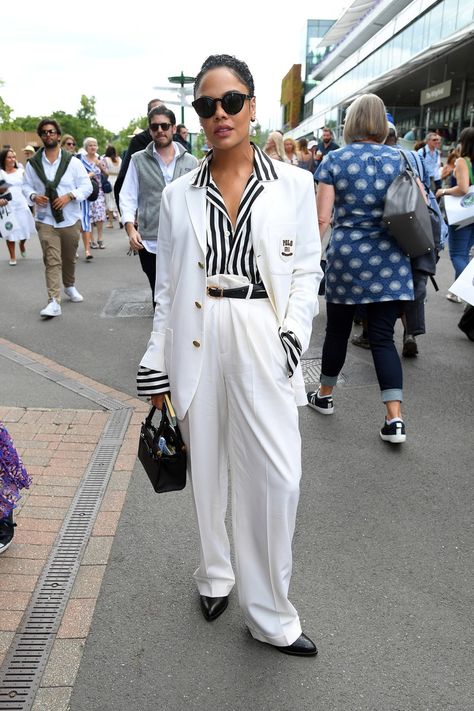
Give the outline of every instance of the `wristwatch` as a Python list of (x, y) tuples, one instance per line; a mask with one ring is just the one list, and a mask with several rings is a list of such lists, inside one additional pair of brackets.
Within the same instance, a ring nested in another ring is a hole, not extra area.
[(75, 197), (74, 193), (70, 192), (69, 191), (68, 196), (72, 202), (73, 201), (76, 200), (76, 195)]

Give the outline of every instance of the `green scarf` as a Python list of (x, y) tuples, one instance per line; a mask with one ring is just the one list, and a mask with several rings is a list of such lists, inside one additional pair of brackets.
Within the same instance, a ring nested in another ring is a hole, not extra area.
[(29, 159), (29, 163), (35, 171), (38, 177), (45, 187), (45, 195), (49, 200), (53, 217), (57, 223), (63, 222), (64, 218), (62, 209), (54, 209), (52, 203), (58, 197), (57, 188), (68, 167), (69, 163), (73, 156), (64, 149), (60, 150), (61, 159), (53, 181), (47, 179), (42, 162), (42, 156), (45, 148), (41, 148)]

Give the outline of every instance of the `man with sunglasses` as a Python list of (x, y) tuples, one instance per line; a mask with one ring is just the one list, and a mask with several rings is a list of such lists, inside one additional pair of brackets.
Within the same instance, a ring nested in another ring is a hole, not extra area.
[(418, 150), (418, 154), (422, 157), (430, 180), (430, 189), (435, 193), (437, 189), (441, 188), (441, 136), (431, 131), (426, 137), (426, 144)]
[[(198, 162), (180, 143), (173, 141), (173, 137), (176, 132), (176, 121), (174, 113), (163, 105), (151, 109), (148, 115), (149, 130), (152, 140), (145, 149), (134, 154), (131, 159), (120, 193), (120, 207), (123, 223), (129, 238), (130, 248), (138, 253), (142, 268), (148, 278), (152, 292), (153, 304), (155, 287), (157, 242), (161, 196), (166, 185), (196, 167)], [(137, 228), (135, 225), (138, 210)]]
[[(145, 130), (138, 133), (131, 138), (128, 148), (122, 159), (121, 167), (114, 186), (114, 192), (115, 200), (118, 210), (120, 206), (120, 193), (130, 162), (132, 155), (137, 152), (146, 148), (152, 139), (151, 135), (147, 127)], [(156, 98), (149, 101), (147, 105), (147, 117), (151, 109), (157, 106), (163, 106), (166, 104), (159, 99)], [(122, 223), (119, 224), (122, 228)]]
[(24, 191), (35, 206), (36, 227), (42, 249), (49, 303), (39, 312), (42, 317), (49, 318), (61, 315), (61, 281), (63, 284), (65, 293), (72, 302), (82, 302), (83, 298), (75, 286), (75, 272), (76, 254), (80, 236), (81, 216), (81, 208), (80, 203), (88, 197), (92, 190), (92, 186), (85, 169), (80, 161), (73, 159), (73, 154), (60, 146), (61, 138), (61, 130), (59, 125), (53, 118), (40, 121), (37, 128), (37, 132), (44, 146), (31, 157), (26, 166)]

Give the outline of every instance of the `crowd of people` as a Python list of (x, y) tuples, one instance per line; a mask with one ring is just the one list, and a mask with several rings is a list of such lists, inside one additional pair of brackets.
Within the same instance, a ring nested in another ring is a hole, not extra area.
[[(27, 240), (37, 232), (43, 253), (48, 301), (40, 316), (50, 318), (61, 315), (61, 285), (71, 302), (84, 300), (75, 285), (75, 266), (81, 233), (87, 262), (93, 258), (91, 250), (105, 248), (103, 227), (119, 219), (149, 282), (155, 311), (151, 336), (137, 373), (137, 391), (161, 411), (166, 394), (171, 394), (186, 446), (199, 532), (200, 562), (195, 574), (202, 614), (210, 623), (225, 612), (237, 574), (239, 581), (239, 603), (252, 636), (286, 654), (311, 657), (318, 653), (315, 644), (303, 632), (298, 614), (288, 597), (292, 565), (291, 547), (299, 495), (301, 451), (297, 406), (308, 405), (322, 416), (334, 414), (334, 390), (345, 361), (354, 321), (365, 323), (365, 336), (357, 344), (370, 348), (384, 408), (380, 439), (398, 446), (408, 438), (402, 413), (403, 391), (402, 363), (394, 342), (395, 323), (401, 317), (404, 323), (404, 356), (417, 356), (416, 337), (425, 332), (424, 305), (428, 275), (436, 273), (436, 252), (417, 262), (403, 252), (382, 220), (387, 192), (404, 165), (394, 124), (381, 99), (372, 93), (358, 97), (346, 112), (341, 148), (329, 127), (324, 128), (319, 139), (293, 139), (273, 130), (262, 150), (250, 141), (250, 124), (257, 119), (254, 81), (247, 64), (226, 54), (207, 57), (195, 81), (193, 104), (209, 147), (201, 162), (191, 155), (187, 129), (159, 99), (148, 102), (147, 128), (134, 136), (122, 161), (111, 145), (101, 157), (96, 138), (87, 137), (79, 154), (73, 135), (63, 135), (56, 120), (45, 118), (37, 127), (43, 148), (29, 158), (25, 169), (19, 166), (11, 149), (1, 152), (0, 209), (11, 203), (17, 226), (8, 237), (10, 264), (16, 262), (16, 241), (23, 255)], [(448, 195), (464, 196), (473, 184), (474, 128), (462, 131), (458, 150), (443, 167), (437, 133), (430, 133), (409, 159), (424, 201), (437, 216), (436, 251), (442, 248), (447, 229), (437, 201)], [(326, 325), (319, 387), (306, 393), (300, 361), (309, 344), (324, 268)], [(456, 278), (466, 268), (474, 241), (473, 223), (459, 228), (449, 227), (449, 248)], [(234, 498), (232, 522), (236, 564), (232, 566), (225, 520), (229, 484)], [(6, 529), (12, 534), (11, 509), (3, 508)], [(322, 260), (320, 234), (327, 246)]]

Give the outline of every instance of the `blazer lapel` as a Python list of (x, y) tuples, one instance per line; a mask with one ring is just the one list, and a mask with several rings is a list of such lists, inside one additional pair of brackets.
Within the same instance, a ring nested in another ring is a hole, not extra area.
[(196, 237), (203, 253), (206, 254), (206, 243), (207, 239), (206, 230), (206, 192), (205, 188), (196, 188), (189, 185), (185, 193), (185, 197), (187, 206), (194, 231)]
[(273, 307), (275, 308), (275, 298), (272, 281), (266, 260), (262, 257), (261, 242), (268, 239), (268, 216), (272, 211), (272, 198), (274, 186), (273, 182), (266, 182), (264, 191), (257, 198), (252, 208), (252, 239), (254, 251), (257, 261), (258, 269)]

